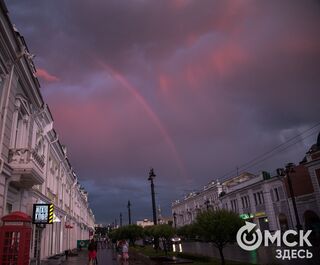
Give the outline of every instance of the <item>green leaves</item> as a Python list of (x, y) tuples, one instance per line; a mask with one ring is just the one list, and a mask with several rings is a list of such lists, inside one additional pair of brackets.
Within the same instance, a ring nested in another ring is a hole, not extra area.
[(161, 238), (169, 239), (174, 236), (175, 232), (174, 228), (172, 228), (172, 226), (165, 224), (160, 224), (162, 225), (158, 225), (145, 228), (145, 234), (146, 236), (150, 236), (156, 238)]
[(143, 237), (143, 228), (137, 225), (126, 225), (128, 226), (124, 226), (112, 231), (109, 236), (113, 239), (116, 240), (129, 239), (130, 242), (133, 246), (135, 242), (135, 241), (140, 238)]
[(229, 243), (233, 243), (236, 239), (236, 234), (238, 230), (244, 223), (243, 221), (236, 213), (225, 210), (221, 209), (223, 210), (209, 211), (203, 212), (198, 215), (195, 223), (199, 236), (205, 239), (205, 240), (213, 242), (217, 246), (222, 247)]

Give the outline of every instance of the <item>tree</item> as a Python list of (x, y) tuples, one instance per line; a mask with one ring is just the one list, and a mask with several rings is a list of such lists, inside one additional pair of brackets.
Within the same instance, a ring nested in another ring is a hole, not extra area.
[(134, 245), (136, 240), (142, 237), (143, 235), (143, 228), (137, 225), (132, 224), (134, 225), (129, 225), (121, 227), (112, 231), (109, 236), (110, 236), (111, 239), (116, 240), (128, 239), (131, 245)]
[(103, 237), (105, 237), (108, 232), (108, 227), (96, 227), (95, 230), (95, 234), (97, 234)]
[(164, 250), (166, 253), (167, 255), (168, 247), (168, 243), (175, 233), (175, 229), (171, 226), (167, 224), (159, 224), (161, 225), (156, 225), (151, 227), (147, 229), (147, 233), (153, 237), (154, 238), (155, 248), (158, 249), (159, 247), (159, 240), (161, 240), (162, 241)]
[(221, 260), (221, 264), (224, 265), (225, 261), (223, 253), (223, 249), (228, 243), (232, 243), (236, 241), (236, 235), (240, 227), (244, 225), (243, 221), (236, 213), (225, 210), (217, 210), (215, 211), (209, 210), (198, 215), (196, 221), (195, 226), (197, 227), (197, 231), (199, 235), (206, 240), (212, 242), (214, 246), (218, 248), (220, 254)]
[(179, 228), (178, 227), (177, 233), (178, 235), (187, 239), (192, 239), (196, 238), (199, 233), (197, 231), (197, 226), (194, 224), (188, 224), (183, 226)]
[(143, 235), (143, 228), (140, 226), (133, 224), (132, 225), (128, 225), (120, 228), (121, 230), (120, 234), (121, 234), (122, 239), (129, 239), (131, 245), (134, 245), (136, 240), (142, 237)]
[(152, 227), (151, 232), (155, 238), (165, 238), (166, 240), (170, 239), (174, 236), (175, 232), (175, 230), (170, 225), (166, 224), (163, 224), (159, 225), (153, 226), (153, 229)]

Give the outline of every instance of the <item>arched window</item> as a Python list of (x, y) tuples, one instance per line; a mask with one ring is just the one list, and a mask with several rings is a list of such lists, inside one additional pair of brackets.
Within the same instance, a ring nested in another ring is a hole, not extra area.
[(28, 135), (30, 120), (30, 109), (27, 100), (20, 96), (17, 96), (16, 100), (15, 101), (15, 108), (13, 116), (12, 130), (11, 137), (10, 145), (12, 149), (18, 149), (25, 148), (27, 147), (28, 139)]

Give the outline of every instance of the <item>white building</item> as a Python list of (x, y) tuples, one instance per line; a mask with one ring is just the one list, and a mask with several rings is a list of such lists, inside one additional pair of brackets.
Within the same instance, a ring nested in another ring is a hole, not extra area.
[[(172, 203), (172, 213), (177, 227), (192, 223), (195, 220), (198, 213), (210, 208), (212, 209), (223, 208), (238, 213), (241, 218), (256, 223), (261, 230), (269, 229), (270, 231), (291, 229), (297, 226), (298, 219), (303, 229), (312, 229), (314, 238), (320, 240), (320, 135), (319, 133), (317, 144), (313, 145), (299, 165), (291, 164), (291, 170), (284, 170), (285, 174), (281, 175), (276, 174), (272, 177), (266, 171), (257, 176), (246, 172), (227, 180), (222, 183), (212, 183), (206, 186), (202, 191), (190, 193), (181, 200), (178, 200)], [(288, 183), (289, 177), (292, 184), (292, 190), (296, 203), (297, 214), (295, 211), (290, 189)]]
[(223, 191), (220, 196), (221, 207), (225, 209), (230, 210), (239, 214), (241, 218), (256, 223), (261, 230), (266, 230), (274, 231), (280, 229), (280, 224), (278, 218), (277, 218), (279, 214), (285, 214), (285, 216), (289, 216), (289, 207), (282, 179), (278, 177), (271, 177), (266, 171), (257, 176), (249, 173), (243, 173), (238, 176), (228, 180), (223, 183)]
[(213, 181), (204, 186), (202, 191), (192, 192), (185, 196), (182, 200), (178, 200), (172, 203), (172, 214), (174, 218), (173, 222), (176, 227), (180, 227), (187, 224), (191, 224), (196, 218), (197, 214), (205, 210), (210, 209), (215, 209), (219, 208), (219, 195), (222, 191), (222, 187), (219, 181)]
[(154, 222), (147, 219), (143, 219), (145, 220), (140, 221), (142, 220), (136, 222), (137, 225), (142, 227), (145, 228), (143, 227), (153, 226), (154, 224)]
[[(61, 143), (56, 132), (53, 127), (53, 118), (48, 107), (45, 103), (40, 92), (40, 86), (35, 74), (36, 70), (24, 39), (11, 23), (4, 2), (0, 0), (0, 139), (0, 217), (15, 211), (20, 211), (32, 216), (33, 204), (38, 203), (54, 203), (56, 219), (61, 221), (47, 226), (43, 231), (41, 245), (41, 259), (66, 250), (75, 248), (78, 239), (89, 239), (89, 230), (94, 228), (94, 216), (88, 204), (88, 194), (80, 185), (68, 159), (66, 149)], [(37, 240), (40, 234), (38, 230), (34, 225), (30, 253), (31, 258), (35, 257), (39, 248)]]

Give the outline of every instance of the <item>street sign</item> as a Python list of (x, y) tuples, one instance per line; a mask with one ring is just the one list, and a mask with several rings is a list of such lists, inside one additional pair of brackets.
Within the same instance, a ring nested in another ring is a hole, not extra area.
[(36, 224), (52, 224), (53, 222), (53, 204), (34, 204), (33, 207), (33, 223)]

